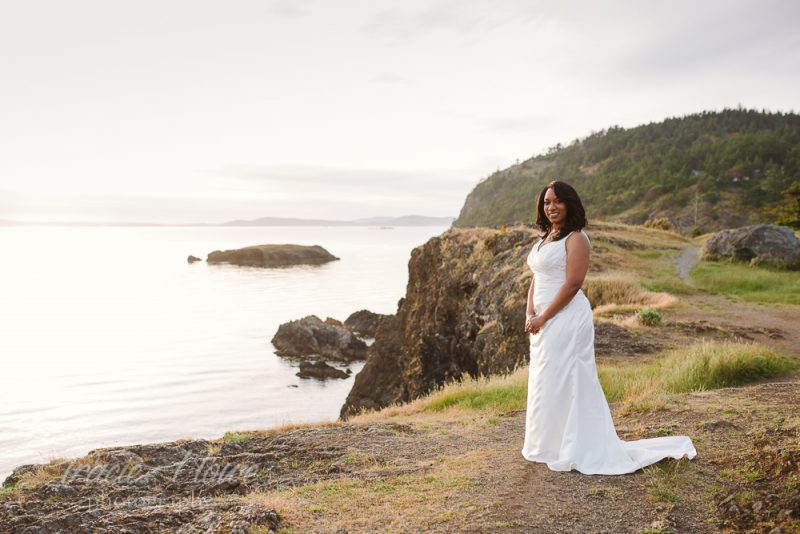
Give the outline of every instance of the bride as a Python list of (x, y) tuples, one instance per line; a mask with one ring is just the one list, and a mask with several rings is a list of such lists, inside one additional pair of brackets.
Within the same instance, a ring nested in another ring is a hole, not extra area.
[(696, 450), (688, 436), (670, 436), (624, 442), (618, 438), (597, 374), (594, 349), (594, 327), (590, 303), (580, 288), (588, 271), (590, 246), (588, 237), (582, 229), (587, 223), (584, 209), (576, 191), (566, 183), (553, 180), (538, 193), (536, 223), (546, 234), (534, 246), (526, 260), (534, 275), (528, 293), (525, 329), (530, 335), (530, 355), (525, 436), (522, 454), (527, 460), (546, 463), (551, 470), (562, 471), (577, 470), (585, 474), (617, 474), (630, 473), (665, 458), (696, 457)]

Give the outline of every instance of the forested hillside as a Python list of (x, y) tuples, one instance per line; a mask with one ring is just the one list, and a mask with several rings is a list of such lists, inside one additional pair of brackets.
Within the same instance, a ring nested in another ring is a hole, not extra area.
[(712, 112), (707, 111), (630, 128), (612, 126), (564, 146), (558, 144), (542, 154), (486, 177), (469, 194), (454, 226), (493, 226), (518, 223), (532, 224), (535, 219), (535, 195), (544, 184), (555, 179), (566, 181), (577, 189), (591, 217), (637, 224), (665, 217), (684, 233), (697, 233), (761, 222), (775, 222), (800, 227), (800, 115), (793, 113), (776, 113), (738, 108)]

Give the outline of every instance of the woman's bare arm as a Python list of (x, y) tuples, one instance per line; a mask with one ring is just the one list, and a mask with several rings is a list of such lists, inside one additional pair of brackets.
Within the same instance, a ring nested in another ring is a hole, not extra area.
[(533, 299), (534, 291), (535, 278), (533, 275), (531, 281), (529, 288), (527, 300), (526, 318), (533, 316), (535, 311)]
[(561, 286), (548, 307), (539, 316), (545, 321), (551, 318), (570, 302), (581, 287), (588, 271), (590, 246), (587, 237), (581, 232), (573, 232), (580, 237), (567, 236), (566, 247), (567, 253), (565, 282)]

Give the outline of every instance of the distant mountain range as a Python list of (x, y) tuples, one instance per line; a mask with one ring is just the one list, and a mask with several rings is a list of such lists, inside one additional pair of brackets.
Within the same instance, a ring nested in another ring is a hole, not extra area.
[(140, 222), (67, 222), (52, 221), (44, 222), (28, 222), (5, 220), (0, 220), (0, 225), (61, 226), (167, 226), (171, 227), (194, 226), (377, 226), (450, 226), (456, 217), (432, 217), (417, 215), (406, 215), (397, 217), (375, 217), (346, 220), (313, 219), (293, 218), (266, 217), (250, 220), (235, 220), (222, 223), (197, 223), (167, 224)]

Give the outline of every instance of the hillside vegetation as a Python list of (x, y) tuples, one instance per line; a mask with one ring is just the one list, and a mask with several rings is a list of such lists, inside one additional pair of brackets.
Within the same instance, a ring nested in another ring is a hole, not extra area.
[(707, 111), (629, 128), (613, 126), (563, 146), (559, 143), (542, 154), (492, 174), (480, 182), (468, 196), (453, 226), (462, 227), (523, 223), (532, 224), (535, 219), (535, 195), (544, 184), (556, 179), (568, 182), (578, 190), (590, 217), (637, 224), (664, 217), (684, 233), (699, 233), (756, 223), (778, 223), (800, 226), (798, 200), (800, 196), (800, 115), (793, 113), (775, 113), (737, 108), (715, 112)]

